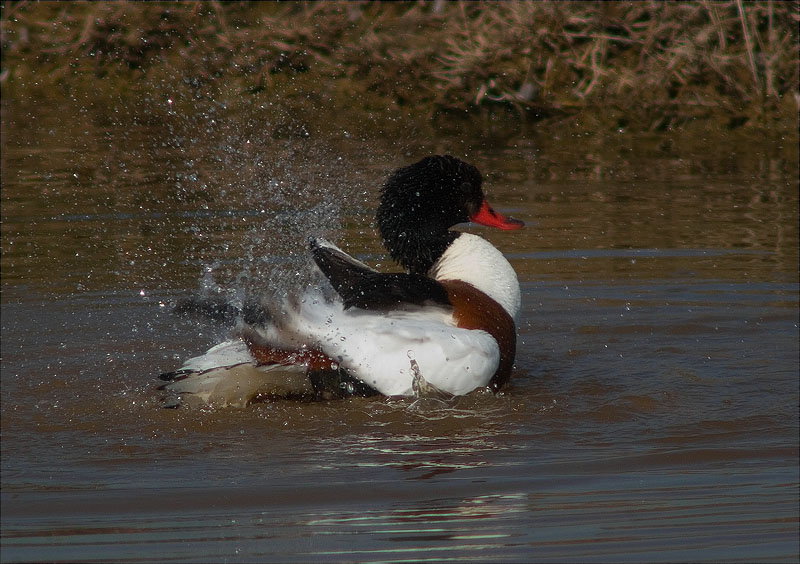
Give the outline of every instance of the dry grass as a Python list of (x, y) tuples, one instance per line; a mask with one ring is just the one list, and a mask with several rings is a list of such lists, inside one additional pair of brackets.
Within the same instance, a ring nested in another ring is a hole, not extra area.
[(222, 82), (258, 96), (301, 97), (320, 92), (356, 101), (365, 109), (409, 107), (421, 117), (507, 110), (529, 119), (586, 114), (607, 116), (610, 126), (638, 126), (645, 129), (667, 128), (700, 118), (721, 120), (731, 126), (797, 118), (798, 105), (798, 2), (703, 1), (695, 3), (630, 2), (516, 2), (288, 3), (51, 3), (7, 2), (2, 4), (2, 86), (4, 95), (38, 88), (63, 93), (78, 87), (125, 92), (170, 81), (200, 90)]

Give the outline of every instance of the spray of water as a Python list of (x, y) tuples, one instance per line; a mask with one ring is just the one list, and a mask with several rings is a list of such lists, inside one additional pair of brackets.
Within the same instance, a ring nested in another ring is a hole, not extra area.
[[(219, 104), (204, 102), (205, 109), (176, 121), (169, 144), (182, 155), (174, 175), (176, 199), (183, 200), (188, 213), (196, 213), (192, 228), (198, 239), (206, 241), (192, 258), (203, 266), (201, 293), (224, 297), (235, 304), (253, 300), (268, 302), (293, 293), (315, 282), (307, 247), (309, 237), (318, 236), (340, 241), (343, 224), (350, 222), (367, 225), (372, 221), (370, 198), (377, 194), (375, 174), (365, 175), (328, 136), (316, 136), (305, 126), (289, 117), (270, 113), (266, 120), (256, 108), (253, 116), (244, 119)], [(342, 132), (342, 140), (350, 135)]]

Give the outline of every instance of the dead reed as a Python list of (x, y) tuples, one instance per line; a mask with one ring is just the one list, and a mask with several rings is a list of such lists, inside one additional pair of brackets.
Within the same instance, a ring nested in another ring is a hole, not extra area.
[(582, 115), (602, 116), (608, 126), (662, 129), (699, 119), (716, 119), (729, 126), (798, 119), (798, 30), (800, 2), (754, 1), (695, 2), (513, 2), (287, 3), (105, 3), (3, 2), (2, 7), (2, 87), (4, 96), (33, 89), (62, 94), (81, 87), (125, 94), (170, 81), (198, 90), (223, 82), (255, 96), (289, 98), (320, 94), (348, 101), (353, 111), (405, 107), (421, 117), (508, 111), (527, 119)]

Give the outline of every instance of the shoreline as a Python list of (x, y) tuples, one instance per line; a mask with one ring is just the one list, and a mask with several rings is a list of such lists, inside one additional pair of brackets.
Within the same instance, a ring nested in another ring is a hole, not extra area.
[(800, 95), (798, 89), (797, 10), (790, 3), (768, 2), (742, 4), (739, 0), (714, 4), (592, 3), (464, 3), (460, 2), (340, 3), (69, 3), (3, 4), (1, 85), (3, 97), (13, 102), (108, 98), (126, 102), (145, 96), (190, 100), (208, 98), (279, 106), (291, 115), (326, 106), (358, 117), (383, 113), (422, 123), (485, 119), (559, 127), (565, 122), (584, 123), (588, 128), (663, 132), (705, 121), (724, 131), (747, 129), (796, 136)]

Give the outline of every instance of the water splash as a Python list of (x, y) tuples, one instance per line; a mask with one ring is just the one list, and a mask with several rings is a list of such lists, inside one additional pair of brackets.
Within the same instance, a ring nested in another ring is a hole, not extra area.
[(412, 390), (415, 398), (425, 398), (446, 399), (454, 396), (436, 387), (425, 379), (415, 358), (414, 351), (410, 350), (406, 353), (409, 359), (410, 369), (412, 376)]
[[(196, 101), (198, 111), (190, 116), (177, 116), (170, 145), (180, 151), (183, 158), (174, 174), (176, 197), (191, 208), (217, 212), (217, 217), (195, 217), (192, 229), (198, 239), (207, 241), (194, 258), (206, 267), (202, 287), (215, 293), (233, 294), (240, 300), (271, 301), (291, 295), (315, 282), (307, 245), (308, 236), (319, 236), (338, 241), (344, 222), (352, 219), (360, 224), (370, 224), (372, 206), (364, 201), (376, 190), (376, 179), (365, 179), (331, 143), (329, 139), (318, 138), (293, 116), (262, 112), (255, 107), (251, 118), (245, 120), (212, 101)], [(366, 210), (370, 217), (360, 217)]]

